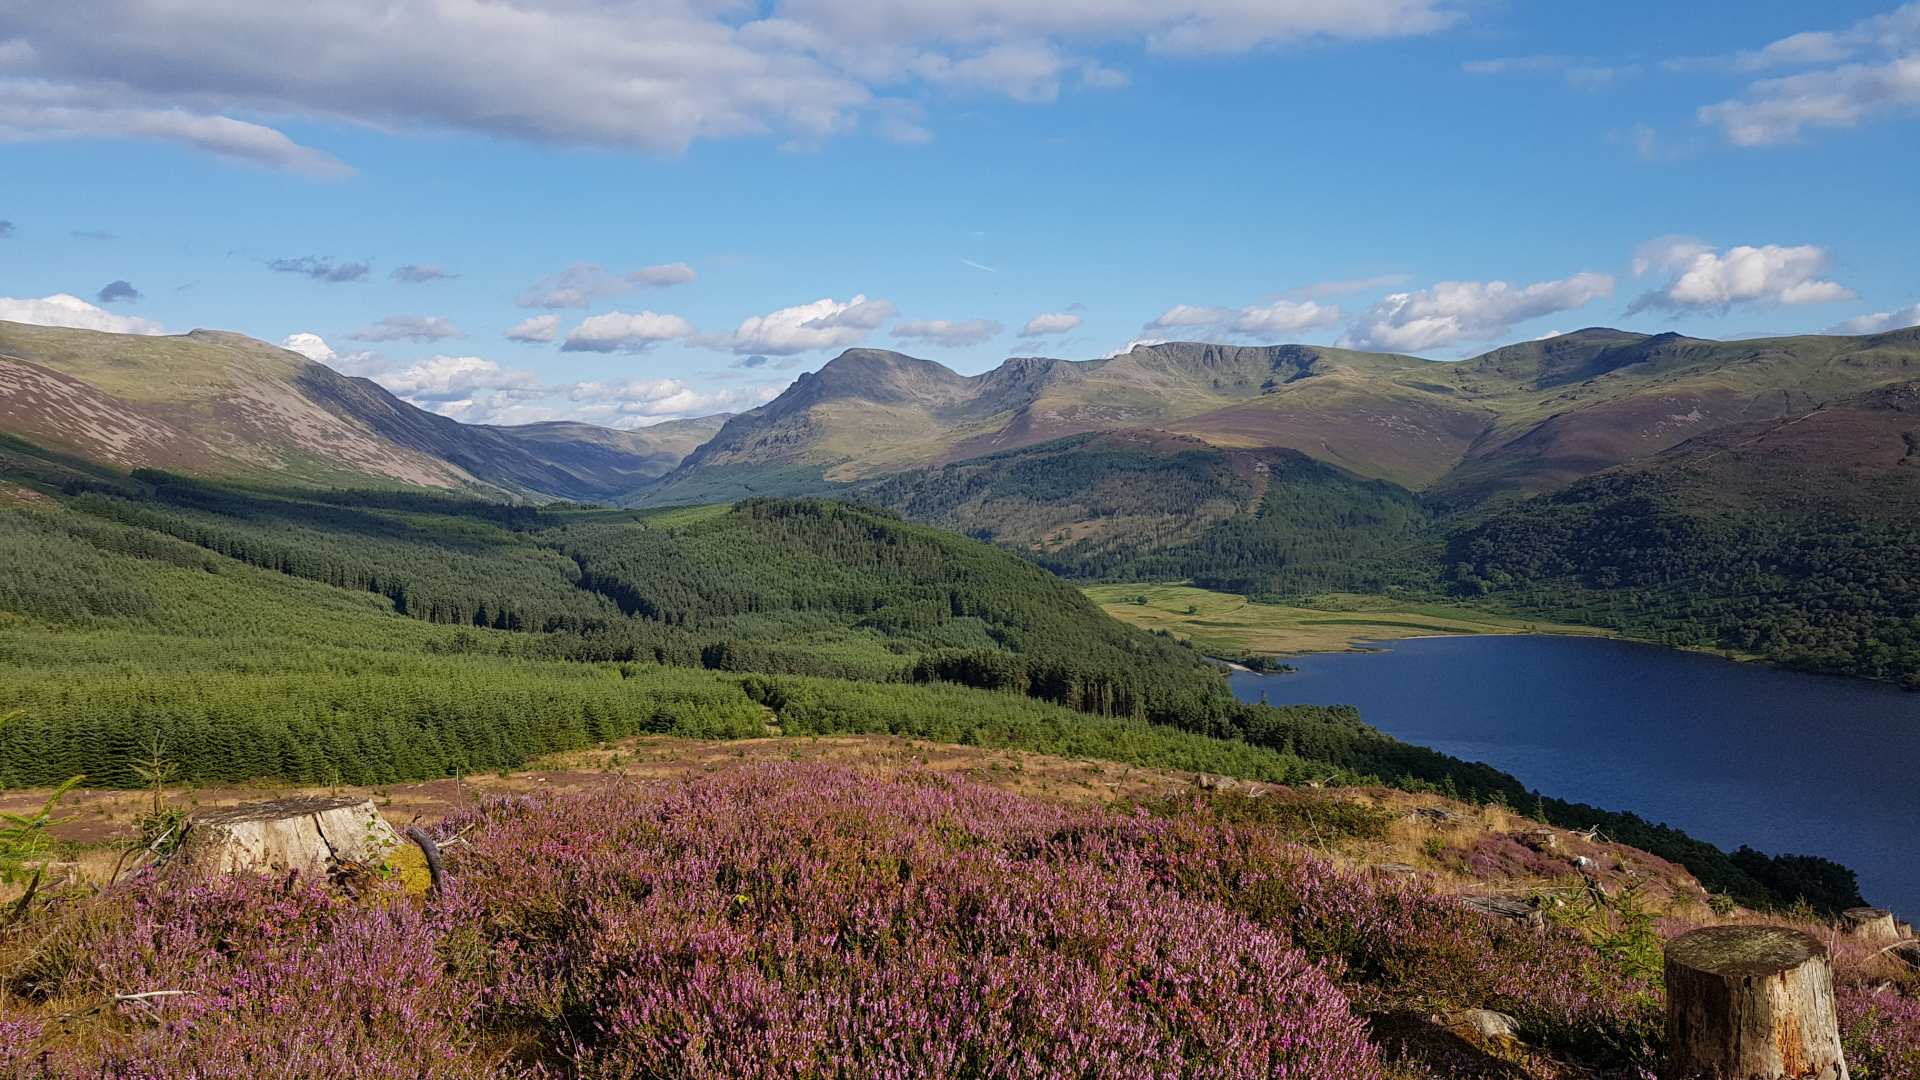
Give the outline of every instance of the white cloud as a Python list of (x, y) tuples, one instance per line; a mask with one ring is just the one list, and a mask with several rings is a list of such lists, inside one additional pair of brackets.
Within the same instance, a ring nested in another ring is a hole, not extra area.
[(681, 316), (644, 310), (638, 313), (611, 312), (587, 318), (568, 334), (562, 345), (562, 351), (617, 352), (640, 352), (660, 342), (690, 337), (696, 332), (694, 326)]
[(1643, 294), (1630, 305), (1629, 314), (1651, 309), (1725, 310), (1735, 305), (1759, 302), (1782, 304), (1823, 303), (1853, 298), (1853, 291), (1835, 282), (1818, 278), (1829, 262), (1825, 251), (1817, 246), (1742, 245), (1720, 252), (1699, 241), (1685, 237), (1666, 237), (1641, 246), (1633, 263), (1636, 277), (1655, 272), (1670, 275), (1666, 284)]
[(925, 137), (920, 125), (887, 120), (892, 102), (947, 87), (1032, 101), (1049, 101), (1067, 85), (1110, 88), (1124, 77), (1094, 60), (1091, 48), (1119, 42), (1168, 53), (1241, 53), (1283, 42), (1382, 39), (1434, 33), (1458, 21), (1461, 5), (1445, 0), (1203, 0), (1177, 6), (1137, 0), (893, 0), (882, 7), (839, 0), (785, 0), (769, 5), (691, 0), (635, 0), (614, 4), (567, 0), (340, 0), (324, 4), (102, 0), (88, 4), (10, 4), (0, 16), (0, 41), (8, 41), (0, 81), (0, 138), (125, 137), (166, 139), (226, 156), (316, 176), (341, 175), (348, 167), (322, 151), (295, 143), (279, 130), (227, 114), (355, 122), (386, 130), (449, 130), (551, 143), (679, 152), (698, 139), (765, 136), (807, 145), (873, 121), (902, 135)]
[(554, 313), (529, 317), (505, 330), (503, 335), (510, 340), (526, 343), (549, 343), (555, 340), (560, 317)]
[(1232, 333), (1248, 337), (1272, 337), (1335, 324), (1340, 320), (1341, 312), (1339, 306), (1319, 304), (1313, 301), (1277, 300), (1269, 304), (1250, 307), (1241, 310), (1228, 328)]
[(1721, 129), (1728, 141), (1741, 146), (1763, 146), (1793, 141), (1807, 127), (1854, 127), (1871, 114), (1888, 109), (1920, 106), (1920, 52), (1878, 65), (1853, 64), (1823, 71), (1758, 82), (1747, 88), (1746, 96), (1703, 107), (1697, 112), (1701, 122)]
[(350, 339), (371, 342), (411, 341), (424, 343), (460, 337), (465, 335), (447, 319), (440, 316), (399, 314), (387, 316), (348, 335)]
[(1144, 325), (1143, 331), (1156, 331), (1205, 326), (1215, 326), (1233, 317), (1233, 312), (1228, 308), (1177, 304)]
[[(13, 75), (0, 65), (0, 142), (70, 139), (117, 138), (169, 142), (239, 162), (327, 180), (353, 174), (351, 168), (323, 151), (300, 145), (277, 129), (220, 115), (197, 114), (157, 102), (151, 105), (137, 95), (127, 101), (124, 89), (106, 80), (82, 85), (45, 83)], [(14, 53), (14, 71), (32, 67), (40, 55), (31, 48)], [(0, 35), (6, 34), (6, 16), (0, 16)]]
[(337, 355), (334, 349), (319, 335), (311, 332), (297, 332), (286, 337), (281, 343), (282, 348), (298, 353), (315, 362), (325, 364), (330, 363)]
[(389, 275), (392, 280), (406, 283), (421, 284), (439, 280), (455, 278), (460, 275), (449, 273), (439, 264), (405, 264), (394, 269)]
[(1852, 335), (1867, 335), (1920, 326), (1920, 301), (1909, 306), (1891, 311), (1868, 314), (1846, 320), (1830, 328), (1829, 333)]
[(1083, 318), (1078, 314), (1063, 312), (1039, 314), (1029, 320), (1019, 332), (1018, 336), (1028, 338), (1069, 333), (1079, 327)]
[(0, 297), (0, 320), (44, 326), (74, 328), (128, 334), (155, 335), (165, 333), (160, 324), (151, 320), (110, 312), (70, 294), (60, 293), (37, 299)]
[(895, 325), (890, 331), (890, 335), (897, 338), (926, 341), (949, 347), (962, 347), (980, 344), (1002, 333), (1005, 327), (997, 322), (984, 319), (953, 321), (936, 319), (904, 321)]
[(705, 390), (694, 389), (681, 380), (669, 379), (577, 383), (567, 391), (571, 417), (623, 428), (632, 428), (671, 419), (739, 411), (758, 406), (778, 395), (782, 387), (772, 384)]
[(340, 373), (352, 376), (372, 376), (388, 369), (387, 360), (379, 353), (371, 350), (339, 355), (321, 336), (311, 332), (297, 332), (286, 337), (281, 343), (281, 347), (300, 354), (313, 361), (327, 366)]
[(1308, 300), (1282, 299), (1237, 309), (1215, 306), (1175, 305), (1143, 326), (1143, 335), (1157, 339), (1165, 332), (1174, 331), (1188, 333), (1198, 330), (1201, 337), (1229, 335), (1251, 338), (1267, 338), (1335, 324), (1340, 318), (1340, 308)]
[(707, 342), (740, 354), (760, 354), (788, 356), (807, 351), (847, 347), (858, 344), (874, 329), (897, 313), (893, 302), (857, 294), (844, 303), (828, 298), (744, 319), (734, 333)]
[(517, 296), (516, 303), (522, 307), (555, 309), (588, 307), (597, 299), (625, 295), (640, 287), (662, 288), (693, 282), (697, 276), (693, 268), (683, 262), (653, 265), (624, 274), (615, 274), (598, 265), (582, 262), (536, 281)]
[(1360, 315), (1339, 342), (1344, 347), (1415, 353), (1464, 341), (1484, 340), (1505, 334), (1513, 324), (1540, 316), (1575, 309), (1612, 294), (1615, 280), (1606, 274), (1586, 272), (1566, 278), (1518, 286), (1502, 281), (1480, 282), (1440, 282), (1428, 289), (1390, 294)]
[(504, 369), (494, 362), (480, 357), (438, 355), (401, 370), (379, 376), (376, 381), (392, 392), (417, 404), (430, 403), (437, 405), (484, 400), (490, 402), (533, 399), (548, 393), (533, 372)]
[[(1909, 3), (1891, 12), (1868, 18), (1840, 31), (1811, 31), (1788, 36), (1757, 50), (1741, 53), (1720, 65), (1746, 71), (1824, 64), (1832, 66), (1751, 83), (1736, 97), (1699, 108), (1699, 122), (1720, 129), (1725, 138), (1736, 145), (1761, 146), (1792, 142), (1808, 127), (1853, 127), (1877, 113), (1920, 107), (1920, 3)], [(1681, 66), (1699, 66), (1699, 61), (1682, 61)]]

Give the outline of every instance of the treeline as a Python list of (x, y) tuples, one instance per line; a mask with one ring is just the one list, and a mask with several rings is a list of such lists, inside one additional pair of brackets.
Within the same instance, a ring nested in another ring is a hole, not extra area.
[(1872, 507), (1826, 505), (1816, 492), (1795, 512), (1759, 500), (1730, 509), (1657, 475), (1624, 474), (1596, 477), (1565, 492), (1525, 502), (1453, 537), (1447, 549), (1447, 581), (1458, 593), (1549, 617), (1613, 627), (1650, 640), (1739, 651), (1810, 670), (1899, 680), (1920, 690), (1920, 508), (1897, 499)]
[(1375, 591), (1431, 579), (1435, 544), (1419, 497), (1389, 482), (1367, 480), (1290, 450), (1235, 452), (1207, 446), (1173, 448), (1125, 436), (1084, 435), (873, 482), (858, 489), (859, 500), (1011, 547), (1059, 575), (1101, 581), (1188, 580), (1208, 588), (1259, 595), (1298, 595), (1331, 591)]
[[(25, 708), (27, 717), (0, 730), (0, 784), (43, 785), (83, 772), (96, 784), (135, 784), (132, 763), (157, 744), (195, 784), (273, 778), (303, 783), (377, 783), (521, 766), (536, 755), (644, 732), (722, 738), (764, 734), (770, 719), (790, 734), (876, 731), (1280, 780), (1375, 778), (1527, 807), (1532, 797), (1509, 776), (1386, 738), (1346, 708), (1268, 707), (1235, 702), (1209, 663), (1186, 648), (1106, 619), (1074, 588), (1003, 551), (870, 511), (814, 500), (754, 500), (733, 508), (646, 514), (514, 508), (388, 494), (307, 496), (216, 488), (149, 474), (112, 493), (86, 487), (55, 511), (0, 510), (0, 712)], [(1747, 900), (1818, 887), (1822, 904), (1836, 894), (1821, 863), (1740, 862), (1672, 831), (1544, 800), (1562, 824), (1592, 824), (1690, 867), (1709, 886)], [(507, 611), (599, 611), (600, 624), (512, 630), (400, 608), (385, 592), (335, 573), (359, 564), (380, 580), (403, 573)]]

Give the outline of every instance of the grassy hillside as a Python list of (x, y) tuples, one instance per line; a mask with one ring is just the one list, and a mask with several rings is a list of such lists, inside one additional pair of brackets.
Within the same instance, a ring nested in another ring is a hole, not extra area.
[[(508, 506), (397, 492), (298, 494), (221, 487), (154, 473), (129, 477), (17, 449), (4, 479), (35, 497), (0, 510), (0, 651), (10, 675), (0, 686), (0, 711), (26, 714), (0, 729), (0, 785), (44, 785), (81, 772), (106, 785), (136, 783), (133, 762), (157, 747), (194, 783), (278, 777), (309, 783), (371, 783), (517, 766), (535, 755), (647, 732), (709, 737), (881, 733), (1054, 752), (1276, 780), (1371, 777), (1535, 807), (1568, 824), (1603, 824), (1610, 834), (1683, 863), (1712, 888), (1760, 902), (1781, 901), (1763, 860), (1748, 866), (1663, 826), (1535, 796), (1505, 774), (1396, 742), (1363, 725), (1351, 709), (1242, 705), (1198, 652), (1111, 620), (1070, 585), (988, 545), (835, 503), (765, 500), (736, 506), (647, 512)], [(1848, 899), (1847, 874), (1815, 892), (1823, 904)]]
[(659, 485), (636, 497), (651, 502), (695, 502), (702, 493), (791, 493), (974, 459), (1092, 432), (1149, 431), (1188, 436), (1225, 451), (1294, 451), (1359, 477), (1387, 481), (1452, 507), (1555, 490), (1603, 469), (1640, 459), (1726, 426), (1793, 416), (1826, 402), (1920, 375), (1920, 333), (1905, 331), (1871, 337), (1805, 337), (1726, 342), (1591, 329), (1510, 346), (1459, 363), (1298, 345), (1249, 347), (1167, 342), (1092, 361), (1016, 358), (989, 372), (966, 378), (928, 361), (877, 350), (851, 350), (761, 408), (740, 415)]
[(1429, 546), (1428, 513), (1414, 494), (1383, 481), (1367, 480), (1289, 450), (1226, 450), (1187, 437), (1145, 432), (1122, 432), (1069, 438), (860, 485), (855, 498), (1020, 550), (1042, 565), (1069, 577), (1129, 581), (1191, 580), (1208, 588), (1264, 594), (1381, 590), (1419, 573), (1419, 558)]
[(426, 487), (490, 495), (612, 500), (670, 470), (719, 427), (721, 416), (626, 432), (575, 423), (511, 427), (467, 426), (403, 402), (370, 380), (347, 377), (298, 354), (237, 334), (200, 330), (177, 336), (124, 335), (0, 322), (0, 432), (125, 468), (150, 467), (247, 482), (309, 487), (360, 486)]
[(1518, 505), (1452, 537), (1448, 552), (1451, 584), (1462, 594), (1487, 597), (1519, 609), (1608, 625), (1661, 641), (1735, 649), (1812, 669), (1899, 679), (1920, 689), (1920, 479), (1920, 384), (1906, 384), (1838, 402), (1789, 421), (1737, 426), (1687, 444), (1652, 461), (1592, 478), (1558, 494)]
[(1537, 633), (1594, 634), (1606, 632), (1578, 626), (1500, 614), (1455, 604), (1423, 603), (1412, 599), (1336, 593), (1306, 597), (1293, 604), (1262, 602), (1240, 595), (1181, 585), (1120, 584), (1088, 586), (1084, 591), (1111, 616), (1144, 630), (1168, 632), (1214, 656), (1264, 664), (1273, 658), (1309, 652), (1344, 651), (1364, 643), (1422, 636)]

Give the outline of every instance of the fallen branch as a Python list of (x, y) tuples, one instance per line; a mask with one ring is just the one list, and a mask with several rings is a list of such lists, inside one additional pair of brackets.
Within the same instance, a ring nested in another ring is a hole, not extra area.
[(441, 892), (443, 885), (443, 866), (439, 847), (424, 830), (417, 826), (410, 826), (406, 829), (405, 836), (416, 844), (421, 850), (426, 861), (430, 879), (428, 894), (433, 897)]

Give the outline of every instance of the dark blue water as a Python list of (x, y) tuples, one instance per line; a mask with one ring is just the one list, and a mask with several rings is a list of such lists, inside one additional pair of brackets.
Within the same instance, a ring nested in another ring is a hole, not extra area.
[(1660, 820), (1729, 849), (1745, 842), (1765, 852), (1819, 854), (1854, 867), (1868, 900), (1920, 919), (1920, 694), (1858, 680), (1800, 674), (1701, 655), (1600, 639), (1510, 636), (1424, 639), (1390, 643), (1377, 652), (1309, 655), (1290, 660), (1300, 671), (1281, 675), (1233, 674), (1233, 691), (1244, 700), (1258, 700), (1263, 689), (1273, 703), (1354, 704), (1366, 721), (1397, 738), (1502, 769), (1543, 793)]

